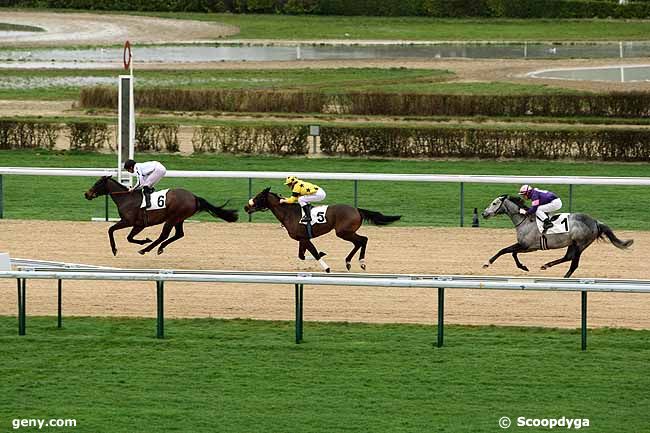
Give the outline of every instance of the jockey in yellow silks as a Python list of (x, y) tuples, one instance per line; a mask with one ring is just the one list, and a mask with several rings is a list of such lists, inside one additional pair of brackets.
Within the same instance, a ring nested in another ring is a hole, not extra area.
[(288, 198), (284, 198), (279, 201), (283, 203), (291, 204), (297, 201), (300, 205), (303, 211), (303, 216), (300, 223), (311, 223), (311, 204), (309, 203), (322, 201), (326, 198), (326, 194), (324, 190), (317, 185), (303, 181), (294, 176), (288, 176), (285, 181), (285, 185), (289, 186), (293, 195)]

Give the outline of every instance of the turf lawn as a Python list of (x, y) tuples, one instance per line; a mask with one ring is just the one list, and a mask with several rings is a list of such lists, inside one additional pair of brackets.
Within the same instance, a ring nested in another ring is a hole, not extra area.
[[(518, 161), (442, 161), (335, 158), (320, 159), (217, 155), (143, 155), (139, 160), (159, 159), (171, 170), (229, 170), (294, 172), (301, 171), (341, 172), (536, 175), (647, 176), (647, 166), (643, 164), (619, 164)], [(4, 175), (4, 218), (21, 219), (85, 220), (104, 215), (104, 199), (87, 202), (82, 195), (95, 182), (95, 178), (63, 177), (10, 176)], [(361, 181), (358, 185), (358, 207), (380, 211), (386, 214), (402, 214), (404, 219), (397, 224), (405, 226), (458, 226), (460, 217), (460, 185), (455, 183), (411, 183)], [(616, 229), (646, 230), (650, 228), (650, 219), (644, 206), (638, 205), (648, 198), (647, 187), (574, 186), (573, 191), (572, 210), (591, 214)], [(114, 167), (116, 158), (109, 154), (36, 151), (0, 151), (0, 166), (55, 167)], [(229, 200), (232, 207), (241, 210), (249, 197), (247, 179), (194, 179), (166, 178), (159, 184), (159, 188), (184, 187), (216, 204)], [(480, 212), (497, 196), (504, 193), (516, 193), (519, 185), (495, 184), (465, 184), (464, 189), (464, 224), (470, 223), (474, 206)], [(354, 203), (354, 185), (352, 181), (332, 181), (317, 181), (328, 193), (327, 203)], [(269, 185), (275, 191), (287, 194), (288, 190), (279, 179), (254, 179), (252, 183), (253, 195)], [(568, 186), (537, 185), (555, 190), (563, 198), (565, 211), (569, 208)], [(480, 223), (486, 227), (510, 227), (510, 221), (503, 217)], [(253, 215), (253, 221), (273, 222), (272, 214), (257, 214)], [(116, 216), (114, 206), (110, 204), (110, 216)], [(209, 216), (201, 215), (198, 219), (211, 220)], [(242, 212), (242, 221), (248, 221), (247, 216)]]
[[(64, 318), (64, 329), (56, 330), (56, 318), (27, 318), (27, 336), (18, 337), (15, 317), (0, 317), (0, 430), (11, 431), (13, 418), (77, 419), (77, 428), (41, 430), (79, 432), (372, 432), (497, 432), (500, 417), (589, 419), (589, 432), (645, 432), (650, 424), (650, 381), (647, 371), (650, 331), (590, 330), (588, 352), (579, 351), (579, 330), (447, 326), (445, 348), (434, 348), (435, 327), (418, 325), (377, 325), (334, 323), (305, 323), (305, 343), (293, 344), (293, 323), (237, 320), (167, 320), (167, 340), (156, 340), (154, 319)], [(541, 429), (511, 427), (511, 431), (545, 431)]]

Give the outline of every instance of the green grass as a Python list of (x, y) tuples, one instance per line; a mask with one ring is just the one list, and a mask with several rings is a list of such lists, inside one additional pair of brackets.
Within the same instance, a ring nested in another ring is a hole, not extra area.
[(43, 32), (46, 30), (39, 27), (33, 26), (14, 24), (8, 23), (4, 23), (0, 22), (0, 31), (10, 31), (33, 32)]
[(153, 14), (143, 14), (170, 18), (189, 19), (205, 21), (214, 21), (239, 27), (240, 33), (230, 37), (237, 39), (302, 39), (306, 40), (339, 39), (423, 40), (458, 41), (479, 40), (506, 41), (563, 41), (648, 40), (650, 36), (650, 21), (638, 20), (548, 20), (532, 19), (528, 20), (506, 19), (443, 19), (408, 17), (373, 17), (303, 16), (232, 14), (165, 13)]
[[(421, 69), (391, 68), (342, 68), (338, 69), (248, 70), (199, 70), (195, 71), (159, 70), (143, 70), (138, 72), (136, 85), (139, 89), (158, 87), (174, 89), (215, 89), (292, 90), (331, 93), (364, 92), (503, 95), (572, 94), (581, 93), (574, 90), (557, 88), (541, 84), (522, 84), (491, 82), (479, 83), (462, 83), (448, 82), (455, 77), (453, 71)], [(41, 100), (63, 100), (78, 99), (81, 87), (89, 87), (97, 83), (103, 84), (116, 77), (115, 71), (101, 70), (30, 70), (10, 69), (5, 71), (0, 79), (0, 99)]]
[[(470, 174), (523, 175), (647, 176), (647, 164), (570, 163), (564, 162), (469, 160), (448, 161), (329, 158), (320, 159), (219, 155), (208, 154), (187, 156), (141, 154), (139, 160), (159, 159), (171, 170), (227, 170), (295, 172), (300, 171), (393, 173)], [(4, 218), (21, 219), (83, 220), (104, 215), (104, 199), (87, 202), (82, 195), (94, 182), (95, 178), (63, 177), (10, 176), (4, 175)], [(404, 219), (397, 225), (410, 226), (457, 226), (459, 222), (459, 183), (426, 183), (363, 181), (358, 184), (358, 206), (388, 214), (402, 214)], [(646, 187), (574, 186), (573, 191), (573, 210), (590, 214), (608, 224), (615, 230), (623, 229), (650, 230), (650, 218), (643, 204), (649, 199)], [(115, 156), (108, 154), (36, 151), (1, 151), (0, 156), (1, 166), (80, 167), (115, 167)], [(158, 188), (183, 187), (219, 205), (229, 198), (233, 207), (240, 209), (243, 222), (248, 220), (242, 209), (249, 197), (247, 179), (195, 179), (165, 178)], [(504, 193), (516, 193), (519, 185), (495, 184), (465, 184), (464, 217), (466, 224), (470, 223), (474, 206), (480, 212), (497, 196)], [(336, 181), (324, 180), (316, 182), (328, 191), (327, 203), (354, 203), (353, 181)], [(254, 179), (252, 186), (253, 195), (269, 185), (279, 193), (289, 194), (281, 180)], [(536, 185), (557, 191), (565, 203), (563, 210), (568, 210), (569, 186)], [(511, 227), (510, 221), (504, 218), (481, 222), (483, 227)], [(268, 212), (253, 216), (255, 222), (270, 222), (275, 220)], [(114, 205), (110, 203), (110, 216), (116, 216)], [(201, 215), (200, 220), (211, 220), (209, 216)]]
[[(434, 348), (435, 327), (419, 325), (378, 325), (306, 322), (304, 345), (293, 344), (293, 323), (237, 320), (167, 320), (165, 340), (156, 340), (154, 319), (64, 318), (64, 328), (57, 331), (54, 318), (27, 318), (27, 336), (17, 337), (15, 317), (0, 317), (0, 396), (0, 430), (11, 431), (13, 418), (77, 419), (77, 427), (64, 431), (85, 432), (388, 432), (497, 432), (501, 416), (537, 418), (589, 418), (589, 432), (647, 432), (650, 380), (647, 372), (650, 332), (603, 329), (589, 331), (589, 351), (579, 351), (579, 330), (447, 326), (445, 348)], [(525, 431), (547, 431), (528, 427)], [(510, 431), (524, 431), (512, 426)]]

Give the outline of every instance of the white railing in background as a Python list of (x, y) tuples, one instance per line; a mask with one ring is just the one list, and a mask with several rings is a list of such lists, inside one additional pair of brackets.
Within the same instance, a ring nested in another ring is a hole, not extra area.
[[(568, 212), (572, 212), (573, 192), (573, 185), (644, 186), (650, 186), (650, 177), (604, 177), (582, 176), (533, 176), (425, 174), (357, 173), (304, 172), (252, 171), (202, 171), (168, 170), (165, 177), (178, 178), (219, 178), (248, 179), (248, 190), (249, 196), (253, 196), (252, 185), (252, 179), (283, 179), (290, 174), (307, 179), (318, 180), (348, 180), (354, 182), (353, 206), (357, 208), (358, 198), (358, 181), (433, 182), (459, 183), (460, 227), (464, 226), (464, 183), (515, 184), (531, 183), (536, 184), (558, 184), (569, 185)], [(87, 168), (46, 168), (24, 167), (0, 167), (0, 218), (3, 218), (3, 200), (2, 175), (70, 176), (83, 177), (98, 177), (106, 175), (113, 175), (117, 177), (117, 169)], [(106, 202), (105, 220), (108, 220), (108, 202)], [(122, 175), (128, 176), (129, 172)]]
[(37, 269), (0, 272), (0, 278), (17, 280), (18, 296), (19, 335), (25, 335), (26, 311), (26, 280), (31, 279), (58, 280), (58, 322), (61, 327), (62, 313), (62, 280), (156, 281), (157, 293), (157, 337), (164, 338), (164, 282), (199, 283), (228, 283), (294, 285), (295, 290), (296, 320), (296, 343), (301, 342), (303, 333), (303, 285), (354, 286), (404, 288), (438, 288), (438, 336), (437, 343), (439, 347), (443, 345), (444, 301), (444, 289), (518, 290), (529, 291), (572, 291), (581, 293), (581, 310), (582, 350), (586, 350), (587, 308), (587, 292), (611, 292), (650, 293), (650, 281), (642, 280), (580, 279), (532, 278), (432, 275), (384, 274), (329, 274), (319, 273), (211, 271), (100, 269), (47, 269)]
[[(290, 174), (310, 179), (384, 181), (468, 183), (491, 183), (514, 184), (525, 183), (548, 184), (583, 185), (649, 186), (650, 186), (650, 177), (603, 177), (581, 176), (523, 176), (501, 175), (463, 175), (441, 174), (402, 174), (380, 173), (342, 173), (320, 172), (239, 171), (202, 171), (168, 170), (165, 177), (192, 178), (234, 178), (267, 179), (283, 179)], [(79, 177), (88, 177), (108, 175), (117, 176), (117, 170), (113, 169), (89, 168), (44, 168), (22, 167), (0, 167), (0, 175), (74, 176)], [(123, 172), (124, 177), (130, 175)]]

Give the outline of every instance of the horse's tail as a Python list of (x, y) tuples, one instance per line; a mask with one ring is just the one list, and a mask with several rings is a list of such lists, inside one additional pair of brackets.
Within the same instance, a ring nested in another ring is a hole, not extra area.
[(228, 202), (225, 203), (221, 206), (215, 206), (211, 204), (205, 199), (200, 197), (196, 197), (198, 205), (198, 211), (206, 211), (216, 218), (222, 219), (228, 222), (234, 222), (238, 220), (238, 215), (236, 210), (224, 209)]
[(634, 243), (633, 239), (626, 240), (622, 240), (616, 237), (612, 230), (606, 225), (600, 222), (597, 222), (598, 232), (598, 237), (602, 239), (606, 236), (613, 245), (620, 249), (626, 249)]
[(399, 220), (400, 220), (401, 216), (400, 215), (394, 216), (387, 216), (382, 214), (378, 212), (357, 208), (361, 216), (362, 220), (369, 222), (376, 225), (387, 225)]

